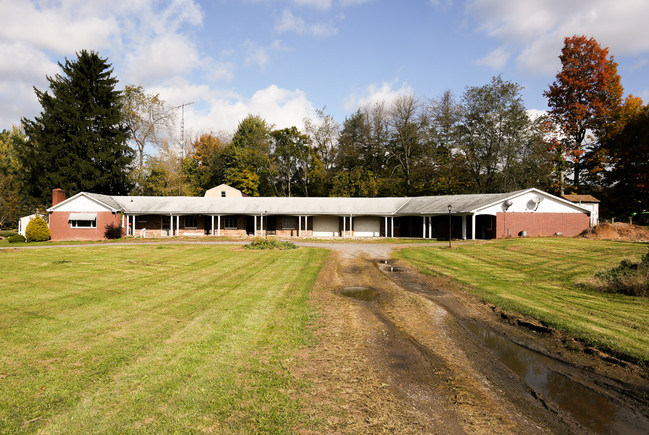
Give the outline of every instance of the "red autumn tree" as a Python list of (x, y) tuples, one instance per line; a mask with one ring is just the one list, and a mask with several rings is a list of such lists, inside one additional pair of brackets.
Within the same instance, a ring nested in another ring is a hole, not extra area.
[[(544, 94), (548, 99), (551, 118), (562, 134), (562, 148), (566, 159), (572, 163), (574, 176), (573, 181), (575, 188), (579, 188), (582, 160), (585, 153), (584, 140), (589, 130), (596, 134), (604, 127), (619, 108), (623, 90), (617, 70), (617, 65), (612, 56), (608, 56), (608, 48), (602, 48), (595, 39), (577, 35), (564, 38), (564, 45), (560, 57), (562, 67), (555, 80)], [(561, 193), (564, 189), (563, 172), (560, 169)]]

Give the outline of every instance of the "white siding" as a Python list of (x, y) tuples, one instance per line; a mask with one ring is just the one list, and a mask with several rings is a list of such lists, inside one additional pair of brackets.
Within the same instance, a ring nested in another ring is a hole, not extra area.
[(97, 212), (112, 211), (111, 209), (104, 206), (84, 196), (80, 196), (66, 203), (61, 205), (56, 208), (55, 212)]
[(354, 237), (379, 237), (380, 233), (381, 222), (381, 218), (375, 217), (362, 216), (362, 217), (353, 217), (354, 232), (353, 233)]
[[(555, 197), (543, 195), (537, 192), (529, 192), (511, 199), (512, 205), (506, 211), (509, 212), (516, 212), (520, 213), (527, 212), (552, 213), (584, 213), (568, 202), (559, 200)], [(480, 210), (478, 214), (483, 214), (496, 215), (497, 213), (505, 211), (503, 206), (504, 201)], [(535, 201), (541, 197), (541, 202), (535, 208)]]
[(339, 237), (339, 218), (336, 216), (313, 216), (313, 237)]

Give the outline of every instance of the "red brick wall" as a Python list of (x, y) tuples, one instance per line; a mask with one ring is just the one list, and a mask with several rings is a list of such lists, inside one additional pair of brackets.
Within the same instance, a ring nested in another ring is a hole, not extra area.
[(518, 237), (519, 232), (526, 231), (528, 236), (532, 237), (539, 236), (551, 236), (560, 231), (564, 236), (573, 236), (578, 234), (589, 227), (589, 216), (584, 213), (512, 213), (499, 212), (497, 215), (497, 238), (512, 237)]
[(71, 224), (68, 220), (70, 212), (54, 212), (50, 214), (50, 225), (51, 239), (54, 241), (79, 240), (101, 240), (105, 239), (104, 234), (106, 225), (110, 223), (117, 225), (121, 224), (119, 213), (115, 214), (111, 212), (97, 212), (97, 228), (71, 228)]

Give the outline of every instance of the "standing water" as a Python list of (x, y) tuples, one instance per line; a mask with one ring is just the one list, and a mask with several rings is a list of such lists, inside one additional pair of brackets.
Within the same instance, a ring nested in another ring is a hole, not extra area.
[(469, 322), (464, 325), (484, 342), (486, 346), (495, 352), (496, 356), (508, 367), (524, 379), (534, 390), (555, 403), (584, 427), (598, 433), (644, 434), (649, 433), (649, 422), (639, 417), (589, 388), (550, 368), (554, 362), (549, 358), (516, 344), (480, 325)]

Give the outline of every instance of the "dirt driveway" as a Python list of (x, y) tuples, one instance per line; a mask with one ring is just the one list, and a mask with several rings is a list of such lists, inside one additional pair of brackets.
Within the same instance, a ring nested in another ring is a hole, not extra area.
[[(514, 326), (491, 307), (478, 301), (448, 280), (424, 276), (389, 258), (391, 251), (402, 245), (298, 242), (302, 246), (314, 246), (332, 249), (332, 254), (312, 294), (312, 302), (321, 314), (314, 326), (319, 344), (302, 352), (295, 370), (298, 377), (313, 384), (312, 393), (303, 399), (309, 404), (305, 411), (315, 419), (322, 419), (322, 432), (369, 433), (559, 433), (624, 432), (649, 429), (648, 382), (637, 370), (603, 361), (570, 342), (573, 350), (567, 354), (567, 338)], [(567, 400), (555, 399), (526, 380), (503, 361), (502, 356), (488, 346), (483, 330), (520, 344), (547, 359), (557, 373), (565, 378)], [(568, 381), (578, 381), (604, 400), (594, 411), (614, 415), (606, 418), (579, 415), (564, 402), (581, 400), (581, 390), (575, 390)], [(342, 293), (355, 293), (358, 299)]]

